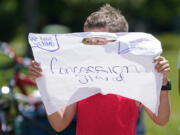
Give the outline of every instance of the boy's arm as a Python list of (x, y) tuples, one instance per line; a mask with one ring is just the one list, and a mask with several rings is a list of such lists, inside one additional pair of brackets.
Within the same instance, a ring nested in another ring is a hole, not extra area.
[(50, 115), (47, 114), (48, 119), (50, 123), (54, 130), (56, 130), (56, 132), (59, 132), (63, 130), (68, 127), (68, 126), (71, 122), (75, 115), (77, 111), (77, 103), (73, 103), (75, 104), (72, 104), (66, 107), (65, 108), (58, 111)]
[[(64, 129), (68, 126), (74, 117), (77, 111), (77, 103), (73, 103), (75, 104), (72, 104), (50, 115), (47, 114), (48, 119), (50, 123), (54, 130), (56, 130), (58, 132), (62, 131)], [(29, 76), (32, 80), (36, 80), (35, 79), (42, 76), (41, 74), (42, 70), (40, 67), (40, 64), (35, 61), (32, 61), (32, 62), (29, 68)]]
[(160, 103), (158, 111), (158, 115), (157, 116), (151, 111), (147, 108), (148, 107), (143, 106), (145, 111), (146, 111), (146, 112), (150, 117), (157, 125), (164, 126), (166, 124), (167, 124), (168, 121), (170, 116), (170, 107), (169, 96), (168, 91), (161, 91), (160, 96)]
[[(145, 110), (152, 120), (157, 124), (161, 126), (163, 126), (168, 122), (170, 115), (170, 104), (169, 95), (168, 91), (162, 90), (161, 89), (160, 96), (160, 103), (158, 111), (158, 115), (157, 116), (148, 109), (147, 107), (143, 106)], [(159, 56), (154, 59), (154, 62), (158, 62), (156, 66), (155, 65), (155, 69), (159, 72), (163, 74), (163, 84), (161, 85), (167, 85), (168, 81), (168, 75), (170, 71), (170, 69), (168, 61), (163, 57)]]

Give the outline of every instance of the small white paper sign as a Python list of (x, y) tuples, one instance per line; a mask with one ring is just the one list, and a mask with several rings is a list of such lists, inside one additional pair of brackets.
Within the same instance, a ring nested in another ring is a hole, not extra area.
[[(142, 33), (115, 33), (92, 32), (88, 33), (81, 33), (59, 34), (37, 34), (29, 33), (29, 42), (32, 48), (35, 60), (41, 64), (42, 72), (43, 76), (37, 80), (37, 85), (48, 114), (51, 114), (68, 105), (81, 100), (98, 93), (106, 94), (111, 93), (127, 97), (139, 101), (157, 115), (158, 111), (160, 91), (162, 83), (162, 74), (157, 73), (155, 69), (154, 70), (155, 63), (152, 63), (153, 59), (161, 53), (162, 51), (160, 42), (150, 34)], [(114, 41), (108, 43), (105, 45), (88, 45), (83, 43), (83, 39), (92, 37), (99, 37)]]

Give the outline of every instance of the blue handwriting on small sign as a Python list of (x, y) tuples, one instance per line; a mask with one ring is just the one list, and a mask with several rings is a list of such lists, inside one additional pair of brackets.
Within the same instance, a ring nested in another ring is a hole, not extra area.
[(59, 42), (58, 41), (57, 36), (56, 34), (52, 34), (47, 36), (48, 35), (35, 36), (34, 34), (30, 34), (29, 37), (29, 41), (33, 43), (32, 49), (33, 48), (37, 47), (39, 48), (46, 51), (50, 52), (54, 52), (58, 50), (59, 50), (60, 46)]

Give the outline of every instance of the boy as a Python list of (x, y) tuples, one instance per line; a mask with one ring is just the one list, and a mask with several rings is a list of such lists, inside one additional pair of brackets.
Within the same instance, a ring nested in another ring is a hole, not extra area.
[[(77, 112), (77, 127), (76, 134), (79, 135), (135, 135), (135, 131), (138, 112), (139, 108), (142, 105), (134, 100), (130, 99), (117, 95), (112, 94), (104, 95), (98, 94), (68, 106), (48, 116), (48, 119), (52, 126), (56, 131), (61, 131), (67, 127), (70, 123)], [(84, 31), (87, 32), (128, 32), (128, 25), (124, 17), (120, 12), (120, 11), (114, 8), (109, 5), (105, 5), (95, 12), (90, 15), (87, 19), (84, 25)], [(162, 126), (166, 124), (168, 121), (170, 113), (170, 107), (169, 100), (168, 91), (161, 91), (160, 98), (160, 104), (158, 112), (158, 116), (154, 115), (147, 107), (143, 106), (145, 110), (152, 120), (157, 124)], [(168, 62), (165, 58), (160, 56), (155, 58), (153, 62), (158, 62), (155, 67), (158, 72), (163, 73), (163, 86), (166, 86), (168, 83), (167, 77), (170, 70)], [(37, 79), (35, 78), (41, 77), (41, 68), (37, 62), (33, 61), (31, 65), (29, 74), (32, 79)], [(93, 38), (92, 40), (88, 40), (88, 44), (96, 44), (101, 45), (101, 39)]]

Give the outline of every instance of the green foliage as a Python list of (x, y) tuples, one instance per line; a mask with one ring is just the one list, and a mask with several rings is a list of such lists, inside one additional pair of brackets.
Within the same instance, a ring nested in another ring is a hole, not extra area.
[(162, 33), (164, 34), (157, 35), (159, 34), (155, 35), (154, 36), (161, 41), (162, 47), (165, 52), (168, 51), (176, 50), (180, 49), (180, 35), (178, 34), (166, 33)]
[[(161, 26), (166, 27), (170, 27), (168, 24), (172, 22), (172, 19), (175, 19), (175, 17), (180, 16), (180, 4), (179, 0), (112, 0), (64, 0), (58, 1), (60, 0), (55, 0), (51, 1), (51, 4), (49, 5), (49, 1), (45, 0), (40, 0), (41, 5), (39, 6), (40, 8), (39, 12), (41, 17), (42, 15), (46, 22), (51, 21), (49, 22), (55, 21), (55, 18), (57, 19), (56, 21), (58, 21), (63, 24), (66, 24), (70, 26), (75, 30), (73, 31), (77, 31), (81, 30), (83, 23), (88, 15), (92, 12), (96, 10), (101, 6), (106, 3), (110, 3), (113, 6), (121, 10), (126, 17), (129, 18), (130, 21), (139, 18), (142, 20), (147, 21), (152, 21), (157, 23)], [(49, 8), (50, 5), (52, 7), (54, 8)], [(73, 25), (76, 24), (76, 26)]]
[(178, 9), (179, 11), (180, 4), (179, 0), (146, 0), (142, 6), (141, 6), (139, 10), (141, 12), (139, 12), (142, 17), (148, 19), (154, 20), (163, 25), (166, 25), (171, 22), (174, 17), (180, 15)]
[[(136, 22), (137, 20), (141, 20), (147, 25), (148, 23), (152, 25), (152, 22), (156, 24), (164, 29), (168, 29), (168, 27), (172, 27), (171, 22), (180, 15), (180, 4), (179, 0), (55, 0), (51, 1), (47, 0), (32, 0), (37, 4), (38, 10), (37, 17), (38, 27), (36, 30), (38, 33), (46, 24), (61, 24), (66, 25), (72, 28), (72, 31), (82, 31), (83, 24), (87, 16), (91, 13), (96, 10), (105, 3), (109, 3), (113, 6), (121, 10), (128, 20), (130, 24)], [(34, 11), (35, 6), (30, 8), (31, 4), (26, 4), (29, 0), (24, 1), (22, 0), (1, 0), (0, 3), (0, 31), (1, 29), (0, 38), (1, 41), (9, 41), (19, 34), (18, 28), (24, 28), (21, 32), (25, 31), (25, 24), (29, 23), (26, 22), (27, 18), (27, 9)], [(28, 13), (36, 13), (30, 11)], [(157, 28), (151, 27), (155, 30)], [(36, 18), (31, 18), (34, 19)]]
[(3, 41), (7, 41), (11, 40), (16, 33), (17, 28), (21, 25), (22, 25), (20, 10), (21, 9), (20, 6), (22, 6), (20, 2), (19, 1), (21, 0), (1, 0), (0, 3), (0, 29), (1, 31), (0, 36), (0, 40)]

